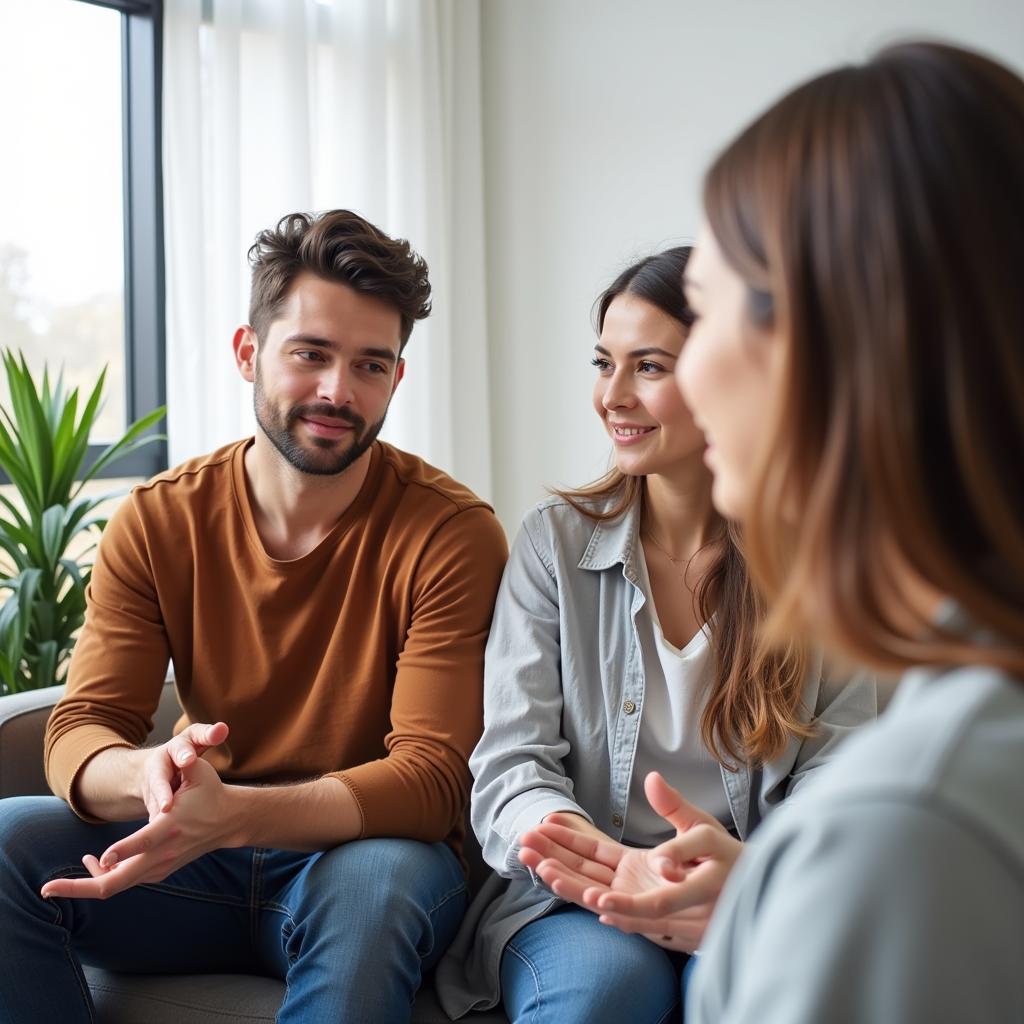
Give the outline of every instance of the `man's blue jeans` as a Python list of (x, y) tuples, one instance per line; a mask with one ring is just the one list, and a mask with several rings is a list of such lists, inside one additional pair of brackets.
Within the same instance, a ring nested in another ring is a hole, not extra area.
[(569, 904), (524, 926), (506, 946), (499, 967), (504, 1008), (512, 1024), (560, 1024), (577, 1020), (589, 1024), (678, 1024), (690, 966), (696, 961), (682, 954), (670, 953), (639, 935), (627, 934), (600, 923), (594, 912)]
[(157, 884), (140, 885), (106, 901), (42, 899), (38, 891), (49, 878), (86, 875), (79, 858), (88, 851), (98, 855), (112, 842), (136, 829), (142, 823), (91, 825), (78, 820), (64, 802), (49, 796), (0, 800), (0, 1019), (7, 1024), (92, 1022), (94, 1010), (80, 964), (133, 973), (261, 973), (284, 979), (287, 992), (277, 1020), (291, 1024), (374, 1024), (406, 1021), (423, 972), (434, 965), (453, 937), (466, 908), (466, 883), (456, 857), (447, 846), (400, 839), (366, 839), (314, 854), (252, 848), (226, 849), (203, 856)]

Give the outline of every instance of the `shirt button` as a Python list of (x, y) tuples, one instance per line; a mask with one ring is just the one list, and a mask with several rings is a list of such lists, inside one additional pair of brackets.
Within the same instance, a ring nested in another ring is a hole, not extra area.
[(626, 700), (623, 704), (623, 709), (624, 713), (628, 715), (632, 715), (636, 711), (637, 707), (636, 703), (631, 700)]
[(614, 814), (612, 818), (612, 822), (615, 827), (621, 827), (623, 824), (623, 820), (622, 816), (618, 814)]

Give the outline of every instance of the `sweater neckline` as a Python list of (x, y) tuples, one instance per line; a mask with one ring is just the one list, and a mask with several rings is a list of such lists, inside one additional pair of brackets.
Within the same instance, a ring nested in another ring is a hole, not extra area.
[(242, 520), (249, 543), (259, 559), (269, 568), (282, 572), (315, 560), (320, 557), (321, 552), (333, 548), (355, 523), (364, 517), (379, 486), (379, 479), (383, 463), (380, 441), (375, 441), (370, 450), (370, 465), (360, 489), (351, 503), (332, 528), (313, 549), (294, 559), (276, 559), (267, 553), (255, 523), (251, 497), (244, 467), (245, 454), (254, 443), (254, 438), (250, 437), (238, 444), (232, 456), (232, 486), (235, 505)]

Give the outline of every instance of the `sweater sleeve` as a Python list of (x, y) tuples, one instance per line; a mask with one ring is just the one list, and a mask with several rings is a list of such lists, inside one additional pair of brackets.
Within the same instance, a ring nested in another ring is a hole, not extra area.
[(880, 1021), (1007, 1021), (1024, 1019), (1024, 987), (1020, 981), (1021, 888), (1011, 856), (961, 815), (934, 804), (887, 794), (876, 797), (857, 796), (838, 807), (795, 800), (751, 842), (729, 880), (714, 914), (688, 994), (685, 1020), (703, 1024), (875, 1024)]
[(402, 836), (428, 842), (443, 841), (461, 821), (467, 803), (469, 776), (467, 759), (481, 732), (483, 659), (495, 597), (508, 549), (501, 526), (489, 508), (476, 506), (457, 513), (439, 527), (424, 548), (415, 568), (411, 622), (398, 662), (391, 707), (391, 728), (385, 739), (386, 757), (333, 774), (350, 788), (363, 816), (361, 837)]
[(134, 496), (129, 496), (119, 507), (104, 531), (86, 592), (87, 606), (85, 621), (73, 652), (65, 693), (52, 712), (46, 729), (44, 750), (46, 777), (53, 792), (69, 802), (77, 815), (92, 820), (75, 802), (75, 781), (88, 760), (103, 749), (115, 746), (137, 747), (144, 743), (151, 730), (169, 659), (169, 649)]

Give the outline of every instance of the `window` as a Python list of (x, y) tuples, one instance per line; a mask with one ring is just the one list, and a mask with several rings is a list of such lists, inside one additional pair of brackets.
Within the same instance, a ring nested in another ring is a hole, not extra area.
[[(164, 402), (164, 327), (159, 112), (160, 0), (8, 0), (0, 6), (0, 36), (7, 44), (0, 68), (0, 116), (7, 159), (0, 161), (0, 346), (22, 350), (34, 370), (64, 365), (66, 382), (88, 390), (104, 363), (108, 366), (105, 408), (93, 434), (92, 458), (133, 420)], [(166, 466), (166, 445), (153, 443), (114, 466), (117, 476), (149, 476)]]

